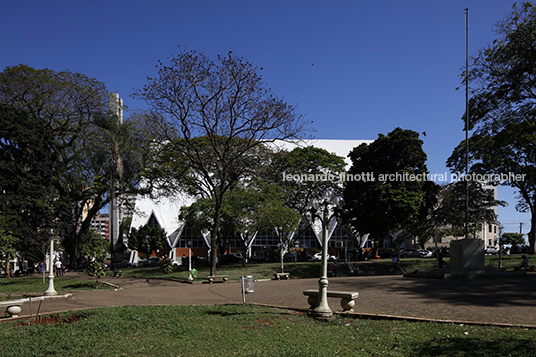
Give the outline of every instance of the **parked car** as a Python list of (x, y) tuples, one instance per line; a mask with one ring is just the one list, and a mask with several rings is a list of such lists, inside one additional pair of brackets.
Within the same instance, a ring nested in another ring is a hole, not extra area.
[(424, 258), (428, 258), (433, 257), (433, 253), (431, 251), (424, 249), (420, 249), (419, 251), (421, 255), (420, 256)]
[(313, 257), (306, 251), (297, 251), (293, 252), (288, 252), (284, 255), (283, 260), (286, 261), (290, 261), (305, 262), (314, 261)]
[(228, 263), (238, 263), (243, 261), (243, 257), (241, 253), (228, 253), (230, 254), (225, 254), (225, 258), (224, 261)]
[(288, 252), (283, 257), (283, 261), (286, 262), (292, 262), (297, 261), (297, 257), (292, 253)]
[(379, 248), (377, 254), (380, 258), (391, 258), (397, 255), (394, 251), (387, 249), (383, 248)]
[[(314, 254), (311, 260), (312, 261), (321, 261), (322, 257), (322, 253), (317, 253), (315, 254)], [(328, 254), (328, 261), (335, 261), (338, 259), (335, 256), (331, 255)]]
[[(114, 268), (128, 268), (133, 267), (133, 264), (132, 264), (126, 260), (122, 259), (114, 259), (113, 262), (109, 263), (108, 265), (108, 269)], [(137, 266), (136, 264), (135, 266)]]
[(497, 254), (499, 253), (499, 249), (498, 247), (486, 245), (484, 249), (486, 255), (487, 254), (493, 254), (491, 255)]
[(528, 253), (528, 246), (523, 244), (514, 244), (516, 245), (512, 245), (510, 252), (512, 254), (517, 254)]
[(152, 266), (158, 266), (160, 262), (160, 258), (158, 257), (150, 257), (147, 261), (147, 265)]
[(412, 248), (405, 248), (401, 251), (400, 256), (403, 257), (421, 257), (421, 252), (420, 254), (419, 250)]

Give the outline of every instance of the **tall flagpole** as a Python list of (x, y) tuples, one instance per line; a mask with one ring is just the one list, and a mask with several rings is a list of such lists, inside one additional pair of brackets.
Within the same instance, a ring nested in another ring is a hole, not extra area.
[(465, 130), (465, 144), (466, 154), (465, 171), (466, 175), (465, 184), (465, 238), (468, 239), (469, 237), (468, 233), (469, 213), (469, 190), (468, 177), (469, 171), (468, 166), (469, 150), (468, 146), (469, 116), (469, 57), (468, 52), (469, 48), (468, 43), (469, 36), (468, 35), (468, 8), (465, 9), (466, 35), (466, 70), (465, 77), (466, 91), (465, 95), (466, 99), (466, 107)]

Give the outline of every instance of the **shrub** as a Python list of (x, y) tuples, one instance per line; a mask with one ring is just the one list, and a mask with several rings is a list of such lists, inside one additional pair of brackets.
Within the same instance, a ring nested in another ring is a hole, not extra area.
[(99, 262), (95, 261), (89, 261), (85, 263), (84, 262), (85, 270), (85, 274), (89, 276), (97, 278), (96, 279), (96, 288), (98, 288), (98, 279), (105, 276), (105, 272), (102, 266)]
[(160, 260), (159, 265), (164, 274), (169, 274), (173, 272), (173, 266), (170, 258), (168, 257), (164, 257), (164, 258)]

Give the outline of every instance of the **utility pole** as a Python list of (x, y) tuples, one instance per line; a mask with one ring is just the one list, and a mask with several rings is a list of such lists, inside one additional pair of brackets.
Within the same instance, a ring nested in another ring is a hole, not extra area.
[(468, 173), (469, 175), (468, 167), (468, 163), (469, 151), (468, 147), (469, 115), (469, 72), (468, 41), (468, 8), (465, 9), (466, 21), (466, 68), (465, 79), (466, 89), (465, 93), (466, 101), (466, 109), (465, 132), (465, 147), (466, 151), (465, 174), (466, 174), (465, 181), (465, 238), (468, 239), (469, 206), (469, 194)]
[[(115, 176), (117, 167), (115, 167), (113, 163), (111, 163), (110, 196), (110, 205), (109, 214), (111, 253), (111, 268), (114, 270), (113, 262), (115, 258), (115, 245), (117, 244), (119, 237), (119, 229), (120, 221), (119, 223), (118, 201), (115, 192), (116, 187)], [(118, 120), (121, 125), (123, 121), (123, 100), (120, 98), (118, 93), (110, 93), (109, 100), (109, 111), (113, 120)], [(112, 157), (114, 154), (112, 151)]]

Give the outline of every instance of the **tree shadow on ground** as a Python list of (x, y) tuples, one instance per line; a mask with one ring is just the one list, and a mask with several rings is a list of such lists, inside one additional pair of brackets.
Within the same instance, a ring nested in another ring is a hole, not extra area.
[(511, 339), (513, 338), (503, 339), (499, 338), (494, 340), (473, 338), (469, 337), (448, 337), (433, 339), (426, 345), (420, 346), (412, 350), (412, 355), (420, 357), (455, 356), (521, 356), (525, 357), (530, 356), (536, 356), (536, 341), (531, 339), (519, 338)]
[(444, 279), (408, 278), (400, 277), (400, 284), (392, 280), (387, 281), (366, 279), (354, 279), (337, 283), (343, 286), (347, 286), (351, 289), (357, 287), (361, 289), (377, 289), (389, 294), (407, 294), (420, 298), (433, 300), (451, 304), (493, 307), (510, 306), (533, 306), (536, 295), (536, 275), (529, 275), (525, 276), (514, 276), (506, 278)]

